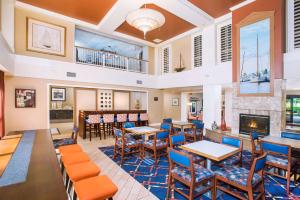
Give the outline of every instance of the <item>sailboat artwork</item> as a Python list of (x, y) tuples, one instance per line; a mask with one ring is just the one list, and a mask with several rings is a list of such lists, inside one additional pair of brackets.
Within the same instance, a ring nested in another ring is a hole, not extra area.
[(66, 28), (61, 26), (51, 24), (39, 21), (34, 19), (29, 18), (27, 19), (28, 29), (27, 37), (28, 42), (27, 46), (28, 50), (43, 53), (58, 55), (65, 56), (65, 40)]
[(240, 28), (240, 64), (239, 68), (240, 70), (239, 74), (240, 80), (240, 94), (267, 94), (271, 92), (271, 82), (270, 47), (270, 19), (265, 19), (254, 23)]

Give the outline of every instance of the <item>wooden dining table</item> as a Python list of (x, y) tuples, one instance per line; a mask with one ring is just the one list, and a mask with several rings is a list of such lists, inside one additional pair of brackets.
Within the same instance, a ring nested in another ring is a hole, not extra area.
[(205, 140), (204, 140), (196, 142), (187, 144), (180, 146), (180, 148), (189, 152), (196, 154), (205, 158), (206, 158), (207, 164), (207, 168), (211, 170), (211, 162), (214, 161), (219, 162), (228, 158), (232, 156), (240, 151), (239, 148), (234, 147), (209, 141)]
[(182, 133), (184, 130), (184, 128), (191, 128), (193, 125), (193, 123), (192, 123), (181, 121), (177, 122), (173, 122), (173, 127), (180, 128), (181, 130)]

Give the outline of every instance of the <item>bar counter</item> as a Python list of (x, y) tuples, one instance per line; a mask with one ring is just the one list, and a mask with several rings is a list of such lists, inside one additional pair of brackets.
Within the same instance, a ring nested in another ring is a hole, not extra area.
[(84, 140), (86, 137), (86, 119), (87, 119), (89, 115), (96, 115), (110, 114), (114, 114), (116, 118), (117, 113), (118, 114), (128, 114), (135, 113), (139, 114), (143, 113), (147, 113), (147, 110), (119, 110), (101, 111), (88, 111), (80, 110), (79, 113), (79, 136), (81, 136)]
[[(0, 199), (7, 200), (66, 200), (68, 199), (65, 187), (63, 183), (63, 179), (61, 174), (59, 165), (58, 161), (52, 141), (52, 138), (49, 130), (35, 130), (35, 137), (32, 148), (31, 157), (29, 163), (26, 181), (21, 183), (0, 187)], [(18, 131), (9, 133), (9, 135), (20, 134), (24, 131)]]

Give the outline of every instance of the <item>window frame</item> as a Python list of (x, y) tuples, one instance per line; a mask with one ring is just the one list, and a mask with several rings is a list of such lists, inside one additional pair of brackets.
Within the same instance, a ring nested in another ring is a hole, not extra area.
[[(200, 68), (203, 67), (203, 36), (202, 31), (200, 32), (198, 32), (192, 35), (191, 40), (191, 61), (192, 69), (196, 68)], [(194, 52), (195, 54), (195, 49), (194, 40), (197, 36), (201, 36), (201, 65), (199, 67), (195, 67), (195, 62), (194, 64), (195, 59)]]
[[(231, 36), (232, 38), (232, 32), (233, 34), (232, 28), (233, 30), (232, 24), (232, 20), (230, 20), (232, 19), (221, 22), (216, 25), (217, 39), (217, 64), (221, 64), (225, 63), (232, 62), (232, 53), (233, 53), (231, 49), (231, 60), (229, 61), (230, 60), (223, 62), (221, 60), (221, 28), (223, 27), (231, 24)], [(231, 47), (232, 49), (232, 45), (233, 39), (231, 38)]]

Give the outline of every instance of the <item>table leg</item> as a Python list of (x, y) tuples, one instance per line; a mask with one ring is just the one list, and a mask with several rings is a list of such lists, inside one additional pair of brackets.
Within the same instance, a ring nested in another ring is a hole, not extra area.
[(143, 146), (145, 142), (146, 138), (145, 134), (143, 134), (141, 138), (142, 139), (141, 148), (141, 159), (143, 159), (145, 155), (144, 156), (144, 152), (145, 154)]
[(184, 128), (185, 127), (181, 126), (181, 132), (184, 132)]

